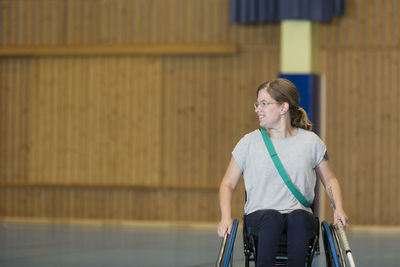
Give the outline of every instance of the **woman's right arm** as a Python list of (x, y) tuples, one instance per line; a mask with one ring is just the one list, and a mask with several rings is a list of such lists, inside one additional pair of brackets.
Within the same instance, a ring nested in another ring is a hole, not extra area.
[(242, 175), (242, 171), (238, 165), (232, 157), (222, 181), (220, 185), (219, 192), (219, 197), (221, 213), (221, 220), (218, 227), (218, 236), (223, 237), (227, 231), (230, 234), (232, 227), (233, 221), (231, 215), (231, 204), (232, 200), (233, 192), (237, 185)]

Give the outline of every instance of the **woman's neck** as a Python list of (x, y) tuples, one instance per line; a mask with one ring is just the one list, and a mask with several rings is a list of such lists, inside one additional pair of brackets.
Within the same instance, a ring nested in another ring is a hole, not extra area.
[(267, 130), (269, 134), (270, 138), (277, 138), (275, 139), (282, 138), (286, 138), (292, 136), (296, 134), (298, 130), (299, 129), (294, 127), (290, 125), (287, 127), (283, 127), (271, 128), (267, 129)]

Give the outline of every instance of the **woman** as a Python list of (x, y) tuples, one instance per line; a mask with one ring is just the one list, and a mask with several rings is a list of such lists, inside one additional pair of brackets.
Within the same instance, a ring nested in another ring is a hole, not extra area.
[[(245, 207), (246, 221), (247, 226), (258, 230), (258, 243), (257, 266), (274, 266), (275, 257), (282, 231), (286, 229), (288, 238), (288, 266), (305, 266), (308, 242), (318, 229), (318, 222), (311, 209), (302, 205), (288, 188), (279, 174), (269, 154), (259, 129), (242, 137), (232, 152), (232, 157), (220, 186), (219, 194), (221, 213), (221, 220), (218, 227), (218, 234), (222, 237), (226, 232), (230, 233), (232, 227), (231, 208), (232, 194), (243, 174), (247, 195)], [(297, 89), (293, 83), (285, 79), (276, 79), (261, 84), (257, 90), (257, 101), (254, 105), (261, 127), (266, 129), (288, 177), (307, 200), (312, 203), (314, 199), (314, 189), (316, 182), (316, 177), (319, 177), (336, 209), (334, 213), (334, 224), (340, 219), (346, 229), (348, 219), (343, 209), (341, 193), (339, 184), (333, 172), (329, 168), (325, 145), (319, 137), (311, 131), (311, 124), (304, 109), (299, 107), (300, 98)]]

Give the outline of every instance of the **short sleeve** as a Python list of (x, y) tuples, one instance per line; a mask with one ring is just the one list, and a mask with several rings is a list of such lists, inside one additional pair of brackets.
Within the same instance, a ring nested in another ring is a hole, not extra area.
[(314, 149), (315, 160), (315, 164), (314, 168), (320, 164), (324, 157), (327, 151), (326, 146), (322, 140), (316, 135), (315, 135), (316, 137)]
[(247, 136), (244, 136), (236, 145), (233, 151), (232, 150), (232, 155), (236, 163), (237, 163), (243, 173), (245, 171), (246, 161), (248, 154), (248, 148), (249, 142)]

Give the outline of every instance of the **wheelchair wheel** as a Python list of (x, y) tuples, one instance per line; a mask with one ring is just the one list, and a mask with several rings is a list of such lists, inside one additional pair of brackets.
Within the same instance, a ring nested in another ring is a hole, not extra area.
[(339, 264), (339, 256), (337, 248), (338, 245), (336, 243), (335, 238), (332, 233), (332, 229), (325, 220), (321, 223), (322, 227), (322, 234), (324, 246), (326, 257), (326, 262), (328, 267), (339, 267), (344, 266)]
[(338, 234), (338, 233), (335, 227), (331, 224), (330, 227), (335, 243), (338, 256), (338, 258), (340, 266), (346, 267), (346, 259), (344, 250), (340, 242), (340, 240)]

